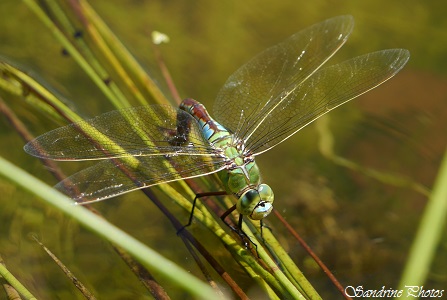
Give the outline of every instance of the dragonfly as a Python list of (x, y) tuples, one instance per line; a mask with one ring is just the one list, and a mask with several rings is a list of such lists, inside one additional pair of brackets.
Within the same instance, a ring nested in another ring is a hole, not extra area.
[(178, 108), (167, 105), (151, 105), (127, 108), (106, 113), (91, 119), (75, 123), (47, 132), (25, 145), (24, 150), (33, 156), (60, 161), (101, 160), (97, 164), (78, 172), (57, 184), (55, 188), (64, 191), (68, 185), (76, 192), (69, 195), (78, 203), (85, 204), (107, 199), (132, 191), (161, 184), (217, 173), (225, 190), (221, 193), (233, 195), (236, 203), (229, 211), (237, 210), (241, 222), (243, 215), (256, 221), (265, 218), (273, 209), (274, 194), (272, 188), (262, 181), (255, 158), (286, 140), (304, 127), (328, 112), (354, 98), (376, 87), (392, 77), (402, 69), (410, 57), (409, 51), (404, 49), (391, 49), (370, 53), (333, 65), (322, 67), (341, 47), (347, 40), (353, 29), (354, 21), (352, 16), (346, 15), (332, 18), (311, 26), (294, 34), (282, 42), (265, 50), (250, 60), (229, 77), (215, 99), (213, 119), (203, 105), (192, 99), (185, 99)]

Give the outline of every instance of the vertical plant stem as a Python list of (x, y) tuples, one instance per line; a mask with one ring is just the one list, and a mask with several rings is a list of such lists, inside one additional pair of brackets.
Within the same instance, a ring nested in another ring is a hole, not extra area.
[(411, 285), (414, 286), (422, 286), (425, 281), (437, 247), (443, 231), (445, 230), (445, 225), (447, 213), (447, 149), (446, 151), (435, 182), (433, 191), (430, 196), (421, 219), (420, 224), (415, 236), (400, 283), (399, 289), (405, 290), (405, 286)]

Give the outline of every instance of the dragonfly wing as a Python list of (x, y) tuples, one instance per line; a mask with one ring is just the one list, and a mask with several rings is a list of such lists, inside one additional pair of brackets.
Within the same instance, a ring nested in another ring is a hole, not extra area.
[[(168, 106), (155, 105), (127, 108), (106, 113), (92, 119), (71, 124), (54, 130), (42, 135), (25, 145), (24, 149), (28, 153), (35, 156), (57, 160), (85, 160), (108, 159), (114, 157), (186, 154), (191, 155), (215, 155), (214, 150), (204, 138), (196, 121), (192, 116), (184, 111)], [(178, 123), (187, 124), (189, 128), (189, 133), (183, 133), (182, 142), (172, 143), (176, 136)]]
[(168, 157), (162, 156), (147, 156), (135, 157), (139, 164), (130, 164), (119, 158), (102, 161), (67, 178), (59, 183), (55, 187), (59, 190), (68, 194), (76, 201), (83, 204), (95, 202), (107, 199), (124, 193), (143, 188), (163, 183), (201, 176), (216, 172), (225, 168), (224, 159), (217, 157), (210, 157), (182, 155)]
[(249, 137), (246, 146), (256, 155), (268, 150), (286, 139), (317, 118), (342, 104), (374, 88), (392, 77), (404, 67), (410, 55), (407, 49), (390, 49), (371, 53), (351, 59), (341, 63), (321, 69), (306, 81), (295, 88), (286, 96), (276, 108), (270, 111), (264, 120)]
[(281, 43), (265, 50), (237, 70), (234, 74), (230, 76), (225, 84), (218, 94), (214, 108), (214, 118), (227, 128), (242, 138), (248, 135), (259, 122), (260, 113), (269, 111), (282, 101), (281, 94), (289, 92), (309, 77), (323, 64), (344, 44), (352, 30), (354, 22), (352, 16), (339, 16), (314, 25), (293, 35)]

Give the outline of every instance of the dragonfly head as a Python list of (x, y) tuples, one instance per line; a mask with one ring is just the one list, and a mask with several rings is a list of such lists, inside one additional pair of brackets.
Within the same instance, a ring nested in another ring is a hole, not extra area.
[(273, 208), (272, 204), (274, 200), (274, 195), (272, 189), (266, 184), (260, 184), (255, 188), (251, 188), (246, 191), (240, 196), (236, 206), (239, 213), (249, 216), (252, 220), (260, 220), (267, 216), (271, 212)]

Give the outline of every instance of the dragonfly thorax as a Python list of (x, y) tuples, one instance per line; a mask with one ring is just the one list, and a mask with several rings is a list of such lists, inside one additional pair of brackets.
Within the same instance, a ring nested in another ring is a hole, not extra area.
[(227, 165), (227, 169), (220, 171), (219, 176), (228, 193), (234, 195), (238, 200), (236, 206), (238, 212), (255, 220), (259, 220), (267, 216), (272, 210), (272, 203), (274, 199), (274, 195), (272, 189), (266, 184), (261, 183), (260, 172), (253, 156), (244, 156), (236, 147), (229, 147), (225, 150), (225, 154), (228, 158)]

